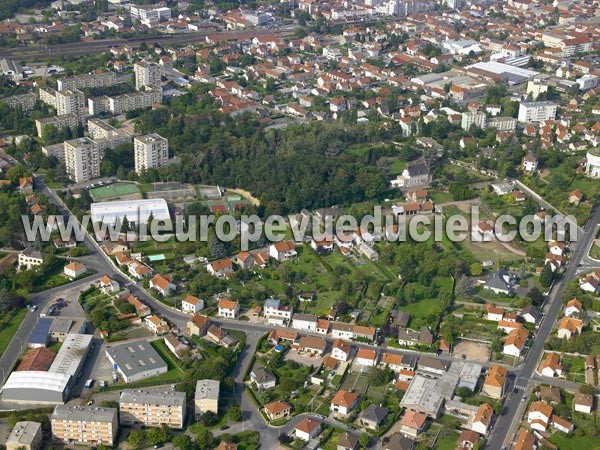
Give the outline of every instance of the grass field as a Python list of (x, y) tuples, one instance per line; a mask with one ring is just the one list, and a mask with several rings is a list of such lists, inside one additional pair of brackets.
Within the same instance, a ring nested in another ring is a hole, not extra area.
[(102, 200), (127, 195), (135, 194), (140, 193), (140, 189), (135, 184), (131, 183), (113, 183), (113, 184), (91, 189), (89, 191), (91, 196), (96, 200)]
[(2, 324), (0, 334), (0, 354), (1, 356), (8, 346), (28, 312), (28, 309), (23, 309), (16, 312), (7, 322)]

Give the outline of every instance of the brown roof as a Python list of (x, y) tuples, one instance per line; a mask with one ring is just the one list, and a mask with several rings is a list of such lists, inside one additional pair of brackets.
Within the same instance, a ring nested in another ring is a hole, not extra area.
[(295, 249), (295, 244), (291, 241), (282, 241), (274, 244), (275, 249), (279, 252), (289, 251)]
[(238, 303), (239, 302), (226, 299), (221, 299), (218, 304), (218, 307), (226, 309), (233, 310), (237, 309), (238, 305)]
[(549, 418), (552, 414), (553, 407), (544, 401), (537, 401), (532, 403), (530, 407), (529, 412), (539, 412), (545, 416)]
[(166, 278), (159, 274), (157, 274), (151, 280), (152, 284), (160, 288), (161, 289), (167, 289), (170, 283), (169, 282)]
[(187, 295), (184, 301), (190, 304), (196, 305), (200, 300), (200, 299), (196, 297), (191, 295)]
[(333, 348), (338, 348), (346, 353), (349, 353), (350, 349), (350, 344), (341, 339), (337, 339), (333, 344)]
[(199, 314), (195, 314), (189, 321), (199, 328), (204, 328), (206, 325), (210, 323), (210, 318), (207, 316)]
[(593, 396), (590, 394), (585, 394), (580, 392), (576, 392), (574, 400), (575, 400), (575, 404), (592, 407), (593, 405)]
[(74, 261), (65, 266), (65, 269), (69, 269), (74, 271), (78, 271), (87, 268), (83, 264), (76, 261)]
[(301, 349), (305, 348), (316, 349), (324, 351), (327, 345), (326, 340), (320, 337), (308, 336), (304, 336), (299, 340), (299, 345)]
[(423, 413), (410, 410), (407, 410), (400, 422), (401, 425), (414, 429), (421, 429), (427, 419), (427, 415)]
[(51, 350), (45, 347), (40, 347), (28, 351), (24, 356), (16, 371), (47, 371), (52, 363), (56, 354)]
[(492, 407), (489, 404), (485, 403), (480, 405), (474, 418), (474, 422), (480, 422), (487, 426), (490, 424), (494, 411)]
[(402, 361), (402, 355), (389, 353), (384, 353), (382, 358), (382, 362), (383, 364), (394, 365), (400, 365)]
[(310, 418), (304, 418), (296, 427), (296, 429), (303, 432), (310, 433), (316, 429), (321, 425), (321, 422), (318, 420)]
[(484, 384), (496, 387), (500, 387), (504, 386), (507, 374), (507, 369), (501, 366), (492, 366), (488, 371)]
[(340, 389), (333, 398), (331, 402), (333, 404), (339, 405), (347, 408), (352, 406), (356, 402), (358, 398), (358, 394), (353, 393)]
[(287, 410), (291, 408), (291, 405), (285, 402), (281, 401), (275, 401), (270, 403), (269, 403), (264, 406), (265, 409), (272, 414), (276, 414)]
[(506, 340), (504, 345), (507, 346), (513, 345), (518, 348), (522, 349), (526, 341), (528, 335), (528, 331), (522, 328), (520, 329), (516, 329), (511, 331), (508, 336)]
[(525, 429), (520, 429), (518, 433), (517, 432), (517, 437), (515, 443), (514, 450), (533, 450), (533, 446), (535, 441), (534, 437), (532, 433)]
[(376, 356), (376, 352), (374, 350), (362, 348), (360, 349), (359, 349), (357, 353), (357, 357), (360, 358), (372, 360), (375, 360)]

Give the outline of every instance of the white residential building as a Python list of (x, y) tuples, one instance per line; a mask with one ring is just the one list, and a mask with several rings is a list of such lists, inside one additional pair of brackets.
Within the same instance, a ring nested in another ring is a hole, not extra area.
[(140, 61), (134, 65), (135, 83), (137, 91), (142, 87), (151, 86), (157, 86), (161, 84), (162, 68), (159, 64), (152, 62), (144, 61)]
[(84, 182), (96, 178), (100, 176), (100, 162), (102, 157), (101, 152), (92, 140), (86, 137), (64, 141), (64, 155), (66, 171), (70, 179), (77, 183)]
[(547, 120), (551, 120), (555, 119), (557, 110), (557, 103), (546, 101), (544, 102), (524, 102), (519, 105), (518, 121), (523, 122), (541, 122)]
[(142, 173), (146, 170), (153, 168), (160, 168), (166, 166), (168, 159), (168, 140), (155, 133), (142, 136), (138, 136), (134, 138), (134, 149), (135, 169), (138, 174)]

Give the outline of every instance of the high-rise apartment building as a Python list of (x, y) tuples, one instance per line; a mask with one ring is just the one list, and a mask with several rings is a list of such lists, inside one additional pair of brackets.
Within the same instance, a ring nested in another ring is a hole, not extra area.
[(64, 142), (64, 156), (66, 172), (73, 181), (77, 183), (87, 181), (100, 176), (100, 164), (102, 156), (102, 152), (93, 140), (84, 137), (84, 138), (75, 139)]
[(194, 403), (195, 405), (195, 415), (197, 419), (205, 413), (209, 411), (215, 414), (218, 414), (218, 407), (220, 383), (217, 380), (206, 379), (202, 380), (197, 380)]
[(161, 81), (162, 69), (160, 65), (153, 62), (149, 62), (144, 60), (139, 62), (134, 65), (134, 72), (135, 76), (136, 88), (138, 90), (143, 86), (152, 86), (152, 87), (160, 85)]
[(168, 140), (155, 133), (136, 137), (134, 139), (134, 148), (135, 170), (139, 174), (148, 169), (164, 167), (167, 163), (168, 159)]
[(83, 93), (76, 89), (67, 89), (56, 92), (56, 105), (57, 115), (60, 116), (68, 114), (75, 114), (77, 117), (80, 124), (84, 124), (85, 114), (84, 116), (85, 102), (85, 98)]
[(557, 104), (549, 101), (545, 101), (543, 102), (524, 102), (519, 105), (518, 121), (523, 122), (540, 122), (546, 120), (555, 120), (557, 109)]

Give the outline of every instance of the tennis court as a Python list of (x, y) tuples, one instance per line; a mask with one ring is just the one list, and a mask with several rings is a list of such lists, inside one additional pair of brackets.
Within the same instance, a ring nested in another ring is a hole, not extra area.
[(136, 184), (130, 183), (115, 183), (108, 185), (104, 186), (90, 189), (90, 195), (96, 200), (100, 200), (128, 195), (137, 194), (141, 191), (139, 189)]

